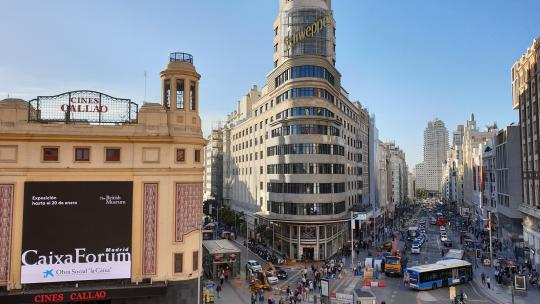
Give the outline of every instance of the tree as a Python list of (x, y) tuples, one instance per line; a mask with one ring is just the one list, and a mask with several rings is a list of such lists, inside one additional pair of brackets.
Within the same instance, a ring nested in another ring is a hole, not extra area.
[(424, 199), (428, 197), (428, 191), (426, 189), (422, 188), (418, 188), (417, 190), (416, 188), (416, 197), (419, 198)]

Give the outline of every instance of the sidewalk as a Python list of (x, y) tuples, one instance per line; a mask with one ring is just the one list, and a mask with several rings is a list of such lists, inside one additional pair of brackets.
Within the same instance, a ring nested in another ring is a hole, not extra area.
[[(494, 269), (491, 267), (480, 266), (477, 268), (473, 268), (474, 275), (474, 279), (472, 283), (479, 291), (495, 303), (508, 304), (512, 303), (512, 298), (510, 286), (500, 285), (496, 283), (494, 275)], [(514, 303), (519, 304), (538, 303), (540, 299), (540, 290), (535, 287), (531, 288), (527, 285), (527, 291), (514, 291)], [(481, 283), (481, 274), (482, 272), (491, 278), (491, 290), (486, 287), (488, 286)]]

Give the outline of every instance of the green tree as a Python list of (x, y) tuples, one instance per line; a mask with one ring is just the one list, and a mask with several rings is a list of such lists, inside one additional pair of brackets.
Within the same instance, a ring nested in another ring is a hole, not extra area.
[(418, 188), (417, 190), (416, 188), (416, 197), (419, 198), (424, 199), (428, 197), (428, 191), (426, 189), (422, 188)]

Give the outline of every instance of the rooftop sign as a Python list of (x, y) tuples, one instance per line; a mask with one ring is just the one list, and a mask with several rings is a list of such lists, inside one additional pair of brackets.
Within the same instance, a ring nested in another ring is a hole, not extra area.
[(28, 117), (28, 121), (49, 122), (80, 123), (112, 124), (137, 123), (138, 105), (129, 99), (116, 98), (106, 94), (94, 91), (84, 90), (68, 92), (52, 96), (39, 96), (35, 99), (30, 101)]
[(284, 38), (284, 42), (286, 49), (290, 48), (307, 37), (312, 37), (320, 32), (324, 28), (332, 23), (332, 19), (330, 15), (325, 15), (327, 16), (322, 17), (314, 22), (310, 25), (306, 26), (304, 29)]

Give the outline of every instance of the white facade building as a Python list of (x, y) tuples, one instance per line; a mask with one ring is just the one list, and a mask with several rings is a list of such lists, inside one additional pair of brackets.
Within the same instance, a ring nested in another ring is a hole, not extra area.
[(446, 160), (448, 148), (448, 132), (443, 121), (436, 119), (429, 122), (424, 132), (424, 145), (423, 152), (424, 156), (423, 163), (416, 165), (416, 189), (422, 188), (427, 190), (430, 194), (439, 195), (441, 192), (442, 166)]

